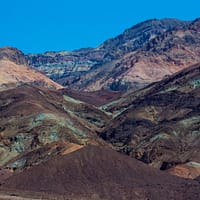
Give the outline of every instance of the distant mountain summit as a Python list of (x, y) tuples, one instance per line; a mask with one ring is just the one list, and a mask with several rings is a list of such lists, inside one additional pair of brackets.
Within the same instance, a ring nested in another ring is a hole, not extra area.
[[(93, 68), (89, 71), (81, 76), (79, 81), (74, 83), (72, 87), (91, 91), (92, 90), (99, 90), (103, 88), (109, 88), (113, 90), (126, 90), (129, 88), (133, 88), (137, 89), (142, 87), (150, 83), (163, 79), (166, 75), (170, 75), (189, 66), (190, 65), (198, 63), (200, 60), (200, 36), (198, 20), (187, 25), (185, 24), (181, 27), (179, 26), (156, 35), (152, 34), (146, 42), (143, 42), (143, 46), (135, 50), (131, 51), (112, 61), (95, 68)], [(154, 24), (150, 27), (154, 30)], [(143, 32), (141, 30), (141, 35)]]
[[(151, 41), (157, 37), (162, 36), (167, 32), (185, 29), (189, 26), (191, 22), (174, 19), (161, 19), (163, 20), (152, 19), (138, 24), (124, 31), (125, 32), (116, 37), (108, 40), (96, 48), (81, 49), (73, 52), (50, 52), (43, 54), (31, 54), (26, 56), (29, 64), (43, 72), (52, 79), (61, 84), (70, 88), (81, 90), (86, 90), (90, 91), (99, 90), (103, 88), (108, 88), (112, 90), (123, 90), (130, 86), (139, 87), (144, 84), (139, 81), (139, 85), (136, 78), (135, 80), (123, 78), (123, 75), (128, 69), (133, 67), (129, 64), (125, 67), (121, 66), (121, 62), (131, 53), (133, 53), (143, 48)], [(163, 74), (167, 74), (164, 69)], [(147, 82), (153, 81), (155, 80), (147, 80)], [(150, 68), (148, 73), (151, 73)], [(146, 84), (145, 79), (143, 82)], [(130, 60), (129, 60), (131, 62), (135, 62)]]
[(160, 20), (156, 19), (151, 19), (138, 24), (124, 31), (123, 33), (116, 37), (108, 40), (103, 43), (100, 47), (100, 49), (105, 49), (108, 53), (112, 51), (113, 54), (117, 54), (115, 58), (120, 57), (122, 57), (119, 55), (125, 55), (125, 54), (136, 50), (142, 47), (149, 41), (157, 36), (162, 34), (168, 31), (179, 29), (189, 24), (189, 22), (175, 19), (164, 19)]

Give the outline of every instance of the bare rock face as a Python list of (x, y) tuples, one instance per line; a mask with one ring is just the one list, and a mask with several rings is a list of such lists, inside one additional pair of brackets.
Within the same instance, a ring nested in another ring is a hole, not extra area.
[(168, 170), (173, 167), (178, 166), (184, 167), (187, 166), (187, 170), (195, 171), (195, 176), (198, 176), (199, 170), (188, 167), (187, 163), (193, 162), (198, 163), (200, 162), (200, 151), (199, 147), (200, 143), (200, 117), (199, 119), (200, 111), (200, 65), (197, 64), (171, 76), (162, 81), (150, 85), (145, 88), (133, 93), (129, 92), (120, 99), (105, 106), (101, 107), (115, 116), (109, 127), (99, 134), (100, 136), (114, 145), (118, 151), (125, 153), (159, 169), (164, 170)]
[[(59, 83), (72, 89), (94, 91), (108, 88), (112, 90), (126, 90), (130, 87), (140, 88), (149, 83), (162, 78), (166, 75), (170, 74), (183, 68), (178, 62), (172, 65), (173, 61), (166, 60), (170, 55), (171, 52), (166, 52), (167, 56), (160, 57), (156, 54), (145, 55), (148, 58), (142, 62), (144, 56), (140, 50), (148, 47), (147, 53), (152, 51), (150, 49), (157, 47), (164, 48), (168, 48), (169, 44), (164, 40), (173, 39), (176, 31), (180, 30), (184, 32), (183, 29), (187, 31), (190, 22), (181, 21), (173, 19), (166, 19), (160, 20), (152, 19), (136, 25), (127, 30), (122, 34), (105, 42), (97, 48), (93, 49), (92, 48), (79, 50), (71, 52), (48, 52), (44, 54), (35, 54), (27, 55), (27, 59), (29, 64), (43, 72), (52, 79)], [(193, 46), (191, 45), (192, 52), (189, 53), (187, 49), (180, 50), (179, 57), (183, 58), (186, 52), (192, 56), (194, 51), (199, 53), (198, 49), (194, 50)], [(174, 40), (175, 41), (169, 41), (172, 43), (171, 48), (178, 42)], [(193, 64), (195, 60), (191, 63), (187, 60), (185, 65)], [(170, 36), (166, 39), (165, 35), (167, 32)], [(154, 39), (159, 41), (158, 43), (152, 42)], [(160, 37), (160, 40), (155, 38)], [(175, 53), (177, 49), (174, 48)], [(193, 34), (192, 37), (196, 38)], [(175, 33), (169, 33), (173, 31)], [(158, 68), (161, 63), (162, 65)], [(183, 38), (183, 43), (185, 42)]]
[(53, 80), (63, 85), (64, 86), (68, 86), (72, 84), (78, 80), (81, 74), (85, 73), (86, 72), (91, 69), (94, 65), (103, 63), (104, 52), (100, 50), (101, 51), (99, 51), (95, 49), (89, 48), (87, 49), (83, 49), (71, 52), (64, 51), (60, 52), (47, 52), (43, 54), (31, 54), (26, 56), (27, 59), (29, 64), (30, 65), (38, 70), (39, 70), (44, 73)]

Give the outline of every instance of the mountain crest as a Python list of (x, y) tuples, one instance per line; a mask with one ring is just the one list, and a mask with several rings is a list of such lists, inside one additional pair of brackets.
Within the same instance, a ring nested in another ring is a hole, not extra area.
[(3, 59), (7, 59), (17, 64), (27, 65), (27, 60), (26, 62), (25, 56), (23, 52), (16, 48), (10, 47), (2, 47), (4, 48), (0, 48), (0, 60)]

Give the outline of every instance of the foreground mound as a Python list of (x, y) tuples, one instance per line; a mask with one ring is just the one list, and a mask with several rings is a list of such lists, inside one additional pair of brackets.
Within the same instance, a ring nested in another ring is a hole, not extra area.
[(41, 192), (50, 194), (65, 195), (65, 199), (137, 199), (160, 199), (164, 200), (173, 199), (179, 200), (194, 199), (200, 199), (200, 184), (196, 181), (184, 180), (161, 172), (147, 166), (146, 165), (127, 156), (122, 155), (108, 148), (89, 145), (70, 154), (62, 156), (58, 156), (46, 162), (28, 169), (11, 177), (3, 184), (3, 188), (15, 190), (37, 192)]

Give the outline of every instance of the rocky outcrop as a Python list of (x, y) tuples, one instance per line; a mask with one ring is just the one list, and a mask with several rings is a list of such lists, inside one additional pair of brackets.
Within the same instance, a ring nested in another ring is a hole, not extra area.
[(190, 179), (194, 179), (198, 177), (199, 175), (200, 177), (200, 163), (192, 162), (188, 162), (188, 163), (177, 165), (173, 167), (172, 167), (168, 170), (167, 171), (173, 175), (179, 176), (185, 178)]
[(0, 48), (0, 60), (4, 59), (9, 60), (17, 64), (22, 65), (27, 65), (27, 61), (23, 52), (15, 48), (9, 47), (3, 47), (5, 48)]
[(132, 27), (124, 31), (123, 33), (116, 37), (108, 40), (103, 43), (103, 44), (98, 48), (103, 49), (107, 52), (107, 57), (110, 57), (110, 60), (116, 59), (122, 57), (122, 56), (141, 48), (151, 40), (156, 37), (161, 35), (168, 31), (176, 30), (181, 29), (185, 26), (187, 26), (190, 22), (178, 20), (176, 19), (165, 19), (159, 20), (155, 19), (151, 19), (135, 25)]

